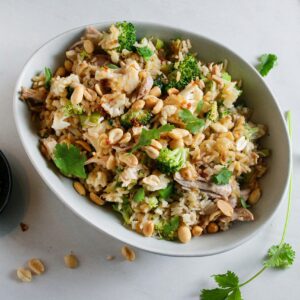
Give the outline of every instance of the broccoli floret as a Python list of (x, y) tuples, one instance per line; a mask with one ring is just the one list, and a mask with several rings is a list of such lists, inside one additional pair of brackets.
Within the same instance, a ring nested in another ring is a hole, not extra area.
[(133, 24), (125, 21), (123, 22), (118, 22), (116, 25), (120, 32), (118, 39), (119, 44), (118, 51), (123, 51), (121, 50), (126, 49), (130, 51), (133, 50), (133, 46), (136, 41), (136, 30)]
[(213, 102), (210, 110), (207, 115), (207, 119), (208, 119), (213, 122), (216, 122), (217, 121), (219, 117), (218, 108), (217, 102)]
[(114, 210), (120, 213), (123, 218), (124, 222), (128, 225), (130, 222), (130, 218), (133, 213), (133, 211), (130, 204), (128, 199), (124, 199), (122, 203), (113, 204), (112, 206)]
[(157, 165), (157, 168), (162, 172), (167, 174), (174, 173), (181, 169), (182, 167), (185, 163), (187, 158), (188, 150), (184, 148), (180, 148), (173, 150), (171, 150), (167, 148), (160, 149), (160, 153), (156, 161)]
[[(167, 89), (174, 87), (178, 89), (182, 89), (187, 85), (193, 80), (200, 76), (200, 70), (198, 66), (197, 60), (194, 56), (189, 54), (180, 62), (173, 72), (170, 73), (169, 78), (169, 82), (167, 86)], [(177, 72), (181, 73), (180, 74), (180, 78), (178, 82), (176, 79), (177, 79)]]
[(128, 111), (128, 112), (121, 116), (120, 121), (122, 126), (126, 128), (129, 128), (133, 126), (146, 125), (148, 124), (151, 119), (152, 116), (151, 113), (145, 110), (141, 110), (139, 111)]

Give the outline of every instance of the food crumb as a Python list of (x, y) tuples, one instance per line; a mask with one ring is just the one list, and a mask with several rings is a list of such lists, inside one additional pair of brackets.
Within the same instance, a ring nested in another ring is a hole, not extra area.
[(30, 227), (26, 224), (22, 222), (20, 223), (20, 227), (22, 231), (22, 232), (26, 232), (29, 228)]
[(30, 270), (23, 268), (19, 268), (17, 271), (17, 277), (23, 282), (31, 282), (32, 278), (32, 274)]
[(71, 254), (66, 255), (64, 256), (64, 260), (66, 267), (70, 268), (72, 269), (77, 268), (78, 264), (78, 259), (75, 255), (71, 253)]
[(110, 261), (115, 259), (115, 256), (109, 255), (107, 255), (106, 258), (106, 260)]

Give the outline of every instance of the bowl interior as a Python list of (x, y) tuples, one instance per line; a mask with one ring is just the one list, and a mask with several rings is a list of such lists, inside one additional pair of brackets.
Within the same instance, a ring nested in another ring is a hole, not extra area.
[[(191, 39), (194, 51), (198, 53), (200, 59), (207, 62), (221, 61), (225, 59), (229, 60), (229, 71), (235, 79), (243, 79), (243, 96), (249, 107), (254, 110), (253, 119), (257, 122), (268, 125), (270, 134), (263, 141), (264, 145), (272, 149), (272, 155), (268, 162), (269, 171), (261, 182), (263, 193), (261, 200), (254, 208), (255, 222), (249, 223), (237, 223), (229, 231), (214, 235), (207, 235), (194, 239), (188, 244), (183, 244), (143, 237), (125, 228), (116, 214), (106, 209), (97, 207), (76, 193), (72, 187), (71, 181), (61, 176), (51, 168), (41, 154), (38, 148), (38, 137), (35, 129), (30, 120), (30, 115), (26, 105), (18, 99), (21, 86), (30, 86), (32, 76), (41, 71), (46, 66), (54, 69), (63, 59), (65, 50), (82, 35), (85, 26), (64, 33), (45, 44), (32, 56), (23, 69), (16, 86), (14, 98), (14, 112), (15, 120), (22, 143), (31, 161), (43, 179), (59, 198), (77, 214), (91, 224), (112, 236), (124, 242), (145, 250), (167, 255), (182, 256), (201, 256), (210, 255), (229, 250), (244, 242), (256, 233), (271, 217), (277, 209), (285, 191), (290, 168), (290, 146), (284, 120), (277, 103), (270, 91), (258, 73), (241, 58), (230, 50), (219, 44), (202, 36), (168, 27), (159, 25), (135, 22), (138, 36), (156, 36), (167, 40), (171, 38), (182, 37)], [(109, 23), (95, 24), (98, 29), (105, 29)]]
[(3, 211), (9, 200), (10, 195), (11, 193), (12, 185), (12, 181), (11, 170), (8, 162), (6, 158), (2, 152), (0, 150), (0, 213)]

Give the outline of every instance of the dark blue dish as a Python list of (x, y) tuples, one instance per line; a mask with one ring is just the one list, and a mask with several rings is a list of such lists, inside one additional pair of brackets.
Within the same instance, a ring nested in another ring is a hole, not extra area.
[(7, 160), (1, 150), (0, 152), (0, 213), (3, 211), (9, 200), (11, 194), (12, 186), (12, 176), (11, 169)]

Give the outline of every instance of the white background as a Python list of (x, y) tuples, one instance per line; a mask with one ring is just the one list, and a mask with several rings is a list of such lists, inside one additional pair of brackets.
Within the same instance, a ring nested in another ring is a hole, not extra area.
[[(158, 22), (197, 32), (216, 40), (233, 49), (249, 62), (254, 64), (258, 55), (268, 52), (277, 53), (280, 65), (270, 73), (266, 80), (276, 96), (283, 110), (292, 110), (294, 135), (293, 141), (294, 177), (293, 206), (287, 239), (300, 254), (299, 220), (300, 216), (299, 194), (300, 166), (299, 118), (300, 114), (299, 72), (300, 68), (300, 0), (245, 0), (165, 1), (161, 0), (93, 1), (82, 0), (78, 1), (26, 1), (0, 0), (0, 148), (7, 156), (13, 169), (15, 185), (12, 199), (7, 209), (0, 217), (0, 299), (59, 299), (129, 299), (133, 300), (154, 299), (198, 299), (200, 288), (209, 288), (214, 285), (210, 275), (224, 272), (229, 269), (237, 272), (244, 281), (261, 267), (261, 261), (269, 246), (280, 240), (286, 205), (277, 213), (271, 224), (249, 242), (227, 253), (205, 258), (177, 258), (165, 257), (137, 251), (137, 259), (134, 263), (124, 262), (120, 255), (121, 243), (89, 226), (67, 209), (62, 204), (40, 179), (25, 154), (17, 135), (12, 115), (12, 97), (15, 81), (25, 62), (34, 51), (49, 39), (64, 31), (83, 24), (113, 20), (136, 20)], [(300, 261), (298, 256), (294, 265), (286, 271), (267, 271), (258, 279), (243, 289), (244, 299), (280, 300), (284, 299), (297, 300), (300, 296)], [(47, 264), (47, 273), (28, 284), (18, 282), (14, 271), (32, 257), (39, 257)], [(80, 267), (75, 270), (65, 269), (62, 257), (71, 250), (80, 258)], [(19, 228), (20, 220), (30, 225), (30, 229), (24, 233)], [(106, 255), (116, 255), (115, 261), (106, 261)]]

